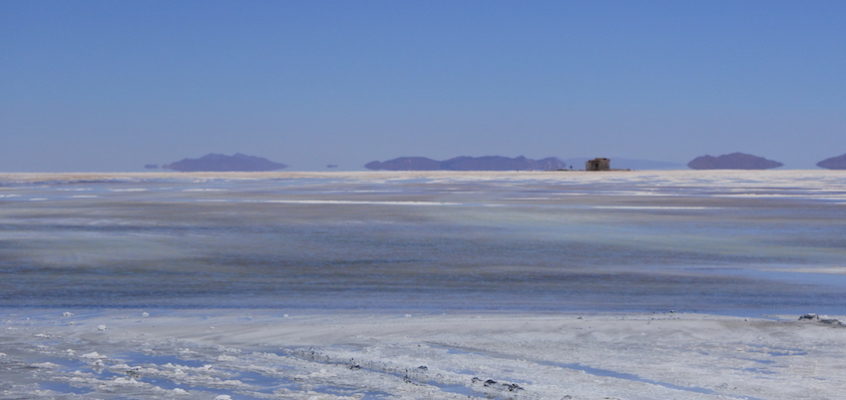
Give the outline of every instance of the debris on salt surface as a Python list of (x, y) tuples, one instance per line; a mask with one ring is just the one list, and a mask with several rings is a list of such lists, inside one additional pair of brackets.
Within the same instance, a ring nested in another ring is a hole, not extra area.
[(412, 316), (412, 314), (405, 314), (404, 317), (407, 318), (411, 318)]
[(841, 327), (846, 326), (844, 323), (837, 319), (831, 318), (825, 315), (821, 316), (813, 313), (809, 313), (800, 316), (797, 320), (804, 321), (811, 321), (834, 326)]
[(232, 399), (231, 396), (227, 395), (219, 395), (215, 397), (214, 400), (230, 400)]
[[(106, 357), (102, 355), (95, 351), (93, 352), (87, 353), (80, 356), (81, 358), (92, 359), (97, 359), (104, 358)], [(68, 350), (69, 354), (72, 350)]]
[(287, 314), (283, 314), (283, 318), (289, 318), (289, 314), (285, 313)]
[(98, 331), (105, 331), (107, 329), (106, 325), (102, 324), (101, 324), (97, 326)]
[(66, 318), (68, 318), (74, 316), (74, 313), (66, 311), (67, 312), (63, 312), (62, 316)]
[(151, 315), (147, 312), (142, 312), (141, 315), (142, 317), (146, 318), (150, 316)]
[(491, 379), (483, 380), (478, 377), (473, 377), (470, 382), (474, 384), (481, 383), (485, 387), (499, 387), (510, 392), (514, 392), (520, 390), (526, 390), (519, 385), (515, 383), (500, 383), (495, 380)]

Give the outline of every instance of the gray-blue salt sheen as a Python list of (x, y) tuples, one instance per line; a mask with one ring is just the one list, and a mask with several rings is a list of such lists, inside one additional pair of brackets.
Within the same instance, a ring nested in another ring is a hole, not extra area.
[(162, 168), (185, 172), (204, 171), (271, 171), (284, 169), (288, 166), (282, 163), (274, 162), (264, 158), (237, 153), (231, 156), (213, 153), (194, 159), (188, 158), (168, 164)]
[[(846, 275), (797, 272), (793, 269), (825, 270), (846, 260), (846, 208), (820, 194), (820, 187), (843, 191), (843, 180), (828, 173), (799, 185), (808, 175), (779, 171), (771, 182), (765, 175), (743, 174), (755, 183), (739, 184), (718, 174), (638, 174), (598, 181), (587, 175), (524, 174), (503, 179), (474, 179), (471, 174), (405, 175), (411, 179), (388, 179), (368, 174), (309, 176), (240, 180), (163, 176), (68, 180), (68, 176), (30, 184), (0, 179), (0, 185), (18, 195), (0, 200), (0, 307), (98, 307), (255, 308), (429, 312), (496, 310), (519, 312), (678, 310), (742, 315), (807, 313), (836, 314), (846, 309)], [(742, 186), (759, 197), (736, 196)], [(74, 197), (82, 189), (88, 196)]]

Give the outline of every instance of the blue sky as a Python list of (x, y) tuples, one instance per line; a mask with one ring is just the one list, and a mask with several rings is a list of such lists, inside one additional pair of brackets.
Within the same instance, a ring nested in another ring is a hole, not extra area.
[(459, 155), (612, 156), (686, 162), (698, 155), (746, 151), (784, 162), (788, 168), (808, 168), (821, 159), (846, 152), (846, 1), (128, 1), (1, 1), (0, 6), (0, 171), (138, 171), (145, 163), (162, 163), (212, 152), (253, 154), (290, 164), (293, 169), (322, 170), (327, 163), (358, 170), (365, 162), (413, 154), (441, 159)]

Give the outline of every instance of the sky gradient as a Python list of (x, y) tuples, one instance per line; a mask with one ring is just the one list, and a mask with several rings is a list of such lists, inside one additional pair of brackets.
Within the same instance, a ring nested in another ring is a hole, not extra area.
[(697, 155), (748, 152), (783, 162), (786, 168), (811, 168), (819, 160), (846, 152), (846, 3), (842, 1), (346, 1), (24, 1), (0, 0), (0, 171), (134, 171), (149, 163), (163, 163), (212, 152), (253, 154), (288, 164), (295, 170), (324, 170), (326, 164), (339, 164), (341, 169), (359, 169), (368, 161), (415, 155), (442, 159), (460, 155), (498, 155), (538, 157), (616, 156), (686, 163)]

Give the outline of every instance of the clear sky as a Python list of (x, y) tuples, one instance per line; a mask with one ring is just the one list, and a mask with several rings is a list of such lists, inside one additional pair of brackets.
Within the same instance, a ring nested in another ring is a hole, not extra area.
[(601, 155), (684, 162), (698, 155), (745, 151), (784, 162), (788, 168), (807, 168), (823, 158), (846, 153), (846, 1), (563, 1), (426, 0), (422, 1), (82, 1), (0, 0), (0, 171), (138, 171), (145, 163), (163, 163), (212, 152), (257, 154), (302, 170), (324, 170), (326, 164), (339, 164), (342, 169), (360, 169), (365, 162), (415, 154), (440, 159), (459, 155), (592, 156)]

